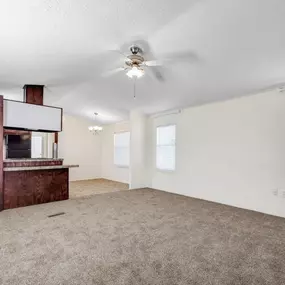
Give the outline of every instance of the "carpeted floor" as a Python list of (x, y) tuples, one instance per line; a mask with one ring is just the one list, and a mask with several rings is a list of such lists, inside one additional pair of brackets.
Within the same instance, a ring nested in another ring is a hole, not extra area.
[(76, 181), (70, 182), (69, 188), (70, 195), (70, 199), (78, 198), (83, 197), (99, 194), (113, 192), (129, 190), (129, 185), (127, 184), (122, 183), (104, 179), (91, 179), (93, 180), (88, 180)]
[[(274, 217), (204, 201), (148, 189), (103, 194), (77, 199), (4, 211), (0, 213), (0, 284), (15, 285), (88, 284), (114, 284), (118, 285), (127, 284), (155, 284), (172, 285), (176, 284), (215, 285), (263, 285), (285, 285), (285, 219)], [(46, 216), (63, 211), (67, 214), (51, 218)]]

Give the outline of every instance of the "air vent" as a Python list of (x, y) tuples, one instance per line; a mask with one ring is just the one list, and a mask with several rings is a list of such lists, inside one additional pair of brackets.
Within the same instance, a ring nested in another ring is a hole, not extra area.
[(49, 218), (57, 216), (63, 215), (66, 213), (64, 212), (58, 212), (60, 213), (56, 213), (48, 216)]

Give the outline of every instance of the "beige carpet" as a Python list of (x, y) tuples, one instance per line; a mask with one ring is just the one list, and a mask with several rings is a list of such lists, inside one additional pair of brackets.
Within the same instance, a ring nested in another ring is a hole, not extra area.
[(127, 184), (122, 183), (104, 179), (94, 179), (92, 180), (87, 180), (70, 182), (69, 188), (70, 198), (71, 199), (89, 196), (93, 195), (98, 194), (113, 192), (129, 190), (129, 185)]
[[(9, 210), (0, 213), (0, 284), (16, 285), (44, 285), (59, 284), (63, 285), (114, 284), (118, 285), (133, 284), (155, 284), (172, 285), (176, 284), (215, 285), (285, 285), (285, 219), (279, 218), (208, 202), (153, 190), (143, 189), (95, 195), (85, 198)], [(51, 218), (46, 216), (63, 211), (67, 214)]]

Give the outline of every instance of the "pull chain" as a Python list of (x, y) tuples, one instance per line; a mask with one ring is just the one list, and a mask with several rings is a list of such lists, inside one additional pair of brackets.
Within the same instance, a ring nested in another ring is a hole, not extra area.
[(136, 99), (136, 76), (134, 76), (134, 94), (133, 98)]

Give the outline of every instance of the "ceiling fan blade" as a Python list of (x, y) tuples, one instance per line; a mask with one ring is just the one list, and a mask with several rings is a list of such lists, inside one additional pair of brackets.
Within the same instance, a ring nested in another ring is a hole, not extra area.
[(192, 52), (186, 51), (182, 51), (184, 52), (180, 52), (170, 53), (164, 56), (164, 57), (160, 60), (164, 62), (184, 61), (194, 61), (198, 60), (198, 59), (197, 55)]
[(107, 77), (112, 76), (112, 75), (117, 73), (121, 71), (123, 71), (127, 69), (126, 67), (120, 67), (118, 68), (104, 72), (102, 75), (103, 77)]
[(165, 79), (163, 75), (163, 74), (160, 69), (161, 69), (161, 68), (154, 66), (146, 66), (150, 68), (147, 68), (150, 70), (152, 74), (158, 81), (163, 82), (165, 81)]
[(157, 60), (151, 60), (143, 62), (143, 65), (150, 66), (148, 67), (157, 66), (162, 66), (163, 64), (161, 61)]
[(143, 62), (143, 66), (144, 65), (149, 67), (162, 66), (168, 63), (183, 62), (190, 62), (195, 61), (198, 59), (196, 55), (194, 53), (190, 52), (177, 52), (179, 53), (174, 53), (168, 54), (162, 58), (158, 60), (154, 59), (155, 60), (150, 60)]

